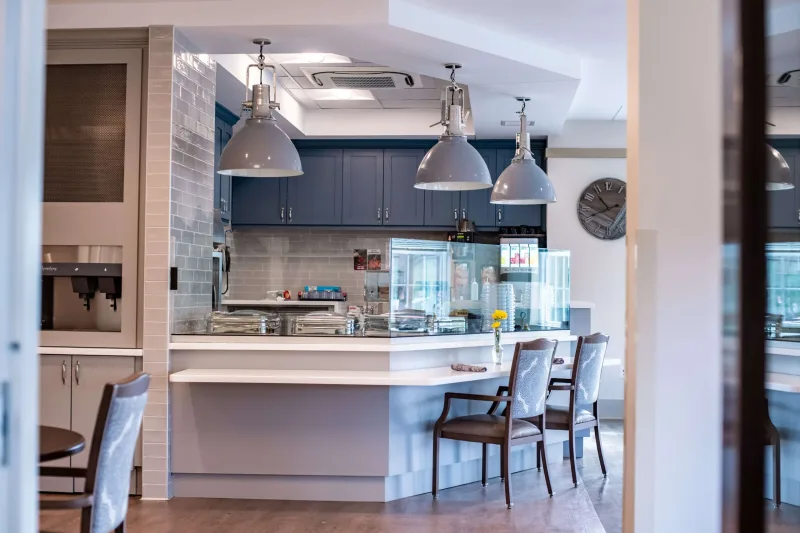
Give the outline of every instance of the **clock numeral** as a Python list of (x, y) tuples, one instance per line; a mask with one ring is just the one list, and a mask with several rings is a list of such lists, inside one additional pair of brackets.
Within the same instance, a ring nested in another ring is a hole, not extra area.
[(595, 197), (593, 194), (587, 192), (584, 196), (584, 199), (588, 201), (593, 201)]
[(613, 186), (611, 182), (610, 181), (606, 181), (605, 184), (605, 190), (607, 191), (611, 191)]
[(589, 206), (581, 204), (580, 207), (580, 211), (584, 213), (590, 213), (592, 209)]
[(621, 185), (619, 191), (617, 192), (621, 194), (625, 188), (625, 184)]
[(595, 186), (593, 187), (598, 194), (600, 194), (602, 192), (601, 188), (597, 185), (593, 185)]

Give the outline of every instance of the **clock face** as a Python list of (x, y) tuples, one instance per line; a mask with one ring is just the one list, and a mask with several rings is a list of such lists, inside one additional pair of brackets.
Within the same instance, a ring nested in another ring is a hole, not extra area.
[(578, 202), (578, 215), (580, 223), (587, 232), (598, 239), (607, 240), (615, 240), (624, 236), (626, 231), (626, 183), (618, 179), (612, 178), (602, 178), (592, 183), (582, 192)]

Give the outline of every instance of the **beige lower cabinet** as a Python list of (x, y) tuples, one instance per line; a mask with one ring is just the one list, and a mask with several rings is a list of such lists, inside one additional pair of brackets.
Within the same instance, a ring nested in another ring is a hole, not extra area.
[[(86, 440), (86, 447), (82, 452), (72, 457), (50, 462), (47, 466), (69, 466), (86, 469), (97, 415), (105, 384), (124, 379), (135, 372), (136, 363), (135, 358), (118, 356), (40, 355), (40, 424), (66, 428), (80, 433)], [(83, 492), (84, 479), (44, 478), (40, 479), (40, 490), (48, 492)], [(141, 466), (141, 447), (138, 445), (133, 466)], [(136, 492), (136, 474), (132, 472), (131, 494)]]

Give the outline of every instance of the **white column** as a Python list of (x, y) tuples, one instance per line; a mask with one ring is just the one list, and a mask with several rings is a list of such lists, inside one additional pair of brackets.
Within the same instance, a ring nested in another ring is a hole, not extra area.
[(41, 218), (42, 214), (45, 44), (45, 0), (0, 0), (0, 150), (0, 224), (14, 253), (0, 267), (0, 417), (7, 420), (6, 432), (0, 426), (0, 531), (31, 533), (37, 532), (38, 398), (38, 358), (37, 353), (40, 313), (41, 265)]
[(629, 35), (628, 154), (628, 246), (625, 456), (624, 531), (656, 533), (715, 532), (721, 529), (722, 440), (722, 260), (722, 0), (675, 0), (667, 1), (628, 0)]

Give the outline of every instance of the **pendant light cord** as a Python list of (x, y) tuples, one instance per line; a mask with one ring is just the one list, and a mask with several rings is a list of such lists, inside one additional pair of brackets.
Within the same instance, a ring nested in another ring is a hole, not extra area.
[(260, 84), (263, 84), (263, 73), (265, 66), (265, 62), (264, 64), (265, 57), (263, 54), (263, 49), (264, 45), (262, 43), (259, 47), (258, 66), (258, 67), (260, 71)]

